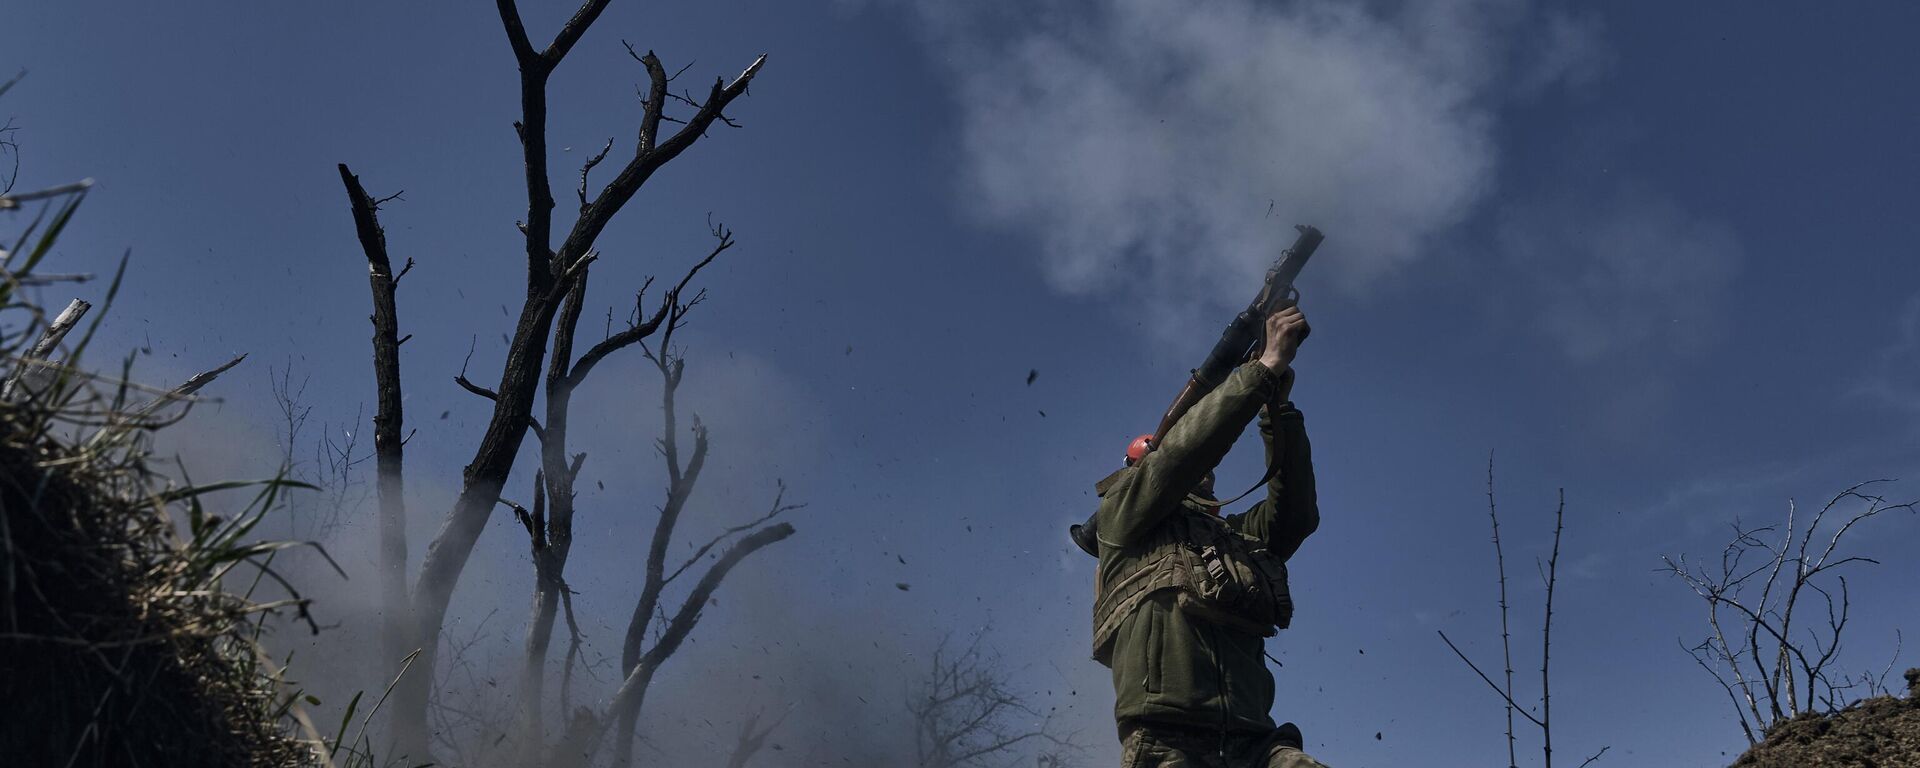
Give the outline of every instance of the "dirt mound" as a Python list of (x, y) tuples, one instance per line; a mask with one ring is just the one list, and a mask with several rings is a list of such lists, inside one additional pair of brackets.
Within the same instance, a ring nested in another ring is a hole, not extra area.
[(287, 735), (275, 711), (278, 702), (232, 635), (243, 625), (229, 612), (169, 599), (179, 585), (172, 564), (180, 555), (168, 544), (165, 520), (154, 508), (100, 488), (93, 478), (47, 467), (72, 455), (53, 442), (22, 439), (15, 409), (0, 411), (0, 533), (4, 533), (8, 590), (0, 603), (0, 727), (0, 753), (17, 765), (78, 766), (158, 765), (271, 766), (299, 764), (305, 751)]
[(1774, 727), (1763, 742), (1751, 749), (1732, 765), (1738, 768), (1920, 768), (1920, 667), (1904, 673), (1910, 690), (1906, 699), (1887, 696), (1865, 700), (1832, 715), (1805, 714)]

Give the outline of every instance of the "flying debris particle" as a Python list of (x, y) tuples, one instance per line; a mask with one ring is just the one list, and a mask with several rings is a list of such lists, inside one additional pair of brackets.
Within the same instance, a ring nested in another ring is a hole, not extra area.
[(851, 355), (853, 348), (850, 344), (845, 349), (845, 355)]
[(446, 411), (443, 411), (439, 418), (442, 420), (448, 419), (450, 415), (450, 410)]
[(604, 481), (597, 480), (596, 482), (598, 489), (604, 491)]
[(895, 556), (900, 564), (905, 565), (906, 563), (903, 556), (897, 555)]
[(1376, 732), (1375, 738), (1378, 741), (1383, 739), (1382, 732)]
[(910, 584), (902, 582), (900, 583), (896, 583), (895, 586), (899, 591), (905, 592), (910, 590)]
[(1037, 378), (1038, 374), (1037, 369), (1030, 369), (1030, 370), (1026, 378), (1026, 385), (1031, 386)]
[(1044, 410), (1036, 410), (1040, 417), (1044, 418), (1048, 417)]

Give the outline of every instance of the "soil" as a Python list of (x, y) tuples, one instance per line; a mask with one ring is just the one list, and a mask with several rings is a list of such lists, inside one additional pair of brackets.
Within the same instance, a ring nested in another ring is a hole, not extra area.
[(1831, 715), (1805, 714), (1775, 726), (1765, 739), (1732, 764), (1734, 768), (1920, 768), (1920, 667), (1905, 672), (1909, 690), (1905, 698), (1886, 696), (1865, 700)]

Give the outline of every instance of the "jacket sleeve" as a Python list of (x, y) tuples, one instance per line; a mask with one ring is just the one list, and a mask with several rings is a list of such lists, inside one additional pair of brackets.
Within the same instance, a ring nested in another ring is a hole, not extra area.
[(1245, 514), (1228, 517), (1228, 523), (1241, 531), (1264, 541), (1269, 549), (1284, 559), (1289, 558), (1320, 524), (1310, 445), (1305, 431), (1303, 415), (1289, 403), (1275, 405), (1262, 414), (1260, 425), (1267, 451), (1267, 466), (1277, 468), (1269, 482), (1267, 498), (1259, 502)]
[(1098, 535), (1102, 543), (1115, 547), (1128, 547), (1136, 543), (1178, 507), (1180, 501), (1222, 459), (1260, 407), (1273, 396), (1277, 376), (1257, 362), (1243, 365), (1181, 417), (1157, 448), (1137, 464), (1127, 477), (1103, 496), (1098, 514)]

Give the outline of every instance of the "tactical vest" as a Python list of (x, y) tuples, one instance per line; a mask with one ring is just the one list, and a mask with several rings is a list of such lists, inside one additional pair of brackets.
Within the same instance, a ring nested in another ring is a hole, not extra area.
[(1147, 598), (1164, 591), (1176, 590), (1175, 607), (1189, 616), (1237, 631), (1268, 637), (1289, 626), (1293, 610), (1284, 561), (1257, 539), (1237, 532), (1216, 516), (1184, 506), (1161, 524), (1132, 571), (1118, 575), (1111, 583), (1097, 582), (1094, 615), (1094, 659), (1110, 665), (1114, 638), (1124, 620)]

